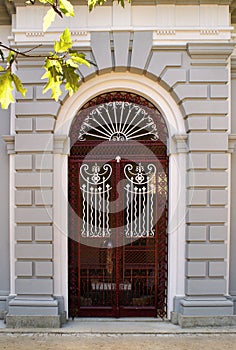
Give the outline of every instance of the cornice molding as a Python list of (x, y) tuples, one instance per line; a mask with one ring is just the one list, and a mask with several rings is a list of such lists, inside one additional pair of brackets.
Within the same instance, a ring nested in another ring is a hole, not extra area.
[(199, 58), (210, 58), (227, 59), (232, 53), (234, 49), (236, 44), (234, 43), (188, 43), (187, 46), (187, 51), (190, 57), (194, 59)]

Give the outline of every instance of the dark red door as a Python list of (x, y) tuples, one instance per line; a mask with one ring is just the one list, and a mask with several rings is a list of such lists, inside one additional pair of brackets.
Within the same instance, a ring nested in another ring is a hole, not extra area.
[(69, 199), (70, 203), (69, 218), (70, 235), (69, 240), (69, 308), (70, 316), (97, 317), (105, 316), (116, 317), (136, 316), (141, 317), (150, 316), (166, 316), (167, 267), (167, 159), (159, 157), (148, 158), (143, 156), (122, 157), (118, 155), (111, 160), (86, 159), (76, 156), (71, 156), (69, 163)]

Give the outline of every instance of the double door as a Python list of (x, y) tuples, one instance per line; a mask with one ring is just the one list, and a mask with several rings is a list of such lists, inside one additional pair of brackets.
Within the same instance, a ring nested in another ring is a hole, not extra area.
[(100, 161), (95, 159), (82, 160), (78, 157), (70, 157), (69, 199), (71, 208), (70, 221), (69, 258), (69, 284), (70, 316), (93, 317), (129, 317), (134, 316), (139, 317), (165, 315), (166, 305), (166, 275), (167, 261), (166, 220), (167, 176), (165, 170), (166, 164), (154, 157), (150, 159), (123, 159), (119, 155), (113, 159)]

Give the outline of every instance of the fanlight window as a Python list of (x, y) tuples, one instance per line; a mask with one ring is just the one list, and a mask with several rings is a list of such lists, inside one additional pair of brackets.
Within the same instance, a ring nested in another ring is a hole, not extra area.
[(161, 114), (152, 103), (142, 97), (132, 93), (124, 92), (112, 92), (100, 95), (91, 100), (79, 111), (74, 120), (71, 130), (71, 138), (72, 144), (78, 141), (124, 141), (135, 140), (139, 141), (148, 140), (159, 140), (166, 144), (167, 134), (166, 124)]
[(102, 104), (93, 109), (85, 119), (81, 126), (78, 138), (80, 141), (87, 140), (94, 137), (97, 139), (111, 141), (125, 141), (143, 138), (155, 140), (159, 138), (156, 124), (150, 115), (148, 109), (145, 109), (136, 104), (128, 102), (117, 101)]

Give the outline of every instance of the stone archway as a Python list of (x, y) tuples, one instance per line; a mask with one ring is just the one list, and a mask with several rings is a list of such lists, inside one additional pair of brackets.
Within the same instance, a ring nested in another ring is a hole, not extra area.
[[(79, 93), (70, 98), (62, 107), (56, 123), (55, 134), (55, 141), (58, 142), (58, 150), (61, 149), (55, 156), (54, 188), (55, 198), (54, 224), (55, 240), (54, 248), (56, 253), (55, 256), (55, 295), (63, 295), (67, 311), (68, 309), (68, 294), (66, 281), (68, 277), (67, 262), (67, 250), (68, 220), (66, 213), (68, 200), (67, 197), (67, 158), (68, 147), (64, 147), (68, 144), (67, 137), (75, 114), (89, 99), (103, 92), (114, 90), (119, 86), (119, 90), (134, 92), (146, 98), (158, 107), (164, 118), (167, 125), (169, 137), (168, 146), (169, 162), (170, 160), (169, 173), (170, 178), (169, 187), (169, 220), (168, 224), (169, 246), (169, 259), (168, 268), (169, 272), (168, 293), (168, 306), (167, 315), (170, 316), (170, 311), (173, 310), (173, 298), (177, 295), (184, 296), (184, 248), (185, 204), (178, 205), (178, 199), (185, 190), (185, 176), (181, 176), (185, 171), (185, 149), (184, 122), (178, 107), (170, 96), (164, 89), (157, 85), (153, 86), (153, 81), (143, 76), (141, 83), (138, 75), (130, 73), (111, 73), (92, 79), (81, 86)], [(177, 282), (177, 275), (180, 282), (182, 283)], [(66, 214), (62, 217), (61, 212)], [(178, 264), (174, 263), (178, 260)]]

